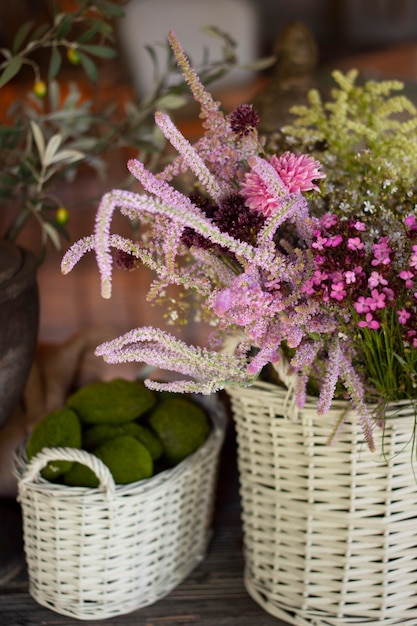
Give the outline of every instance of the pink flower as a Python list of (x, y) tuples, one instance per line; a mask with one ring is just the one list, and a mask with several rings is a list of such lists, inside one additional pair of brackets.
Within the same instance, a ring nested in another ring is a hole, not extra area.
[(417, 223), (416, 219), (414, 215), (410, 215), (404, 219), (404, 223), (412, 230), (416, 230), (417, 228)]
[(321, 224), (324, 228), (328, 229), (337, 224), (338, 220), (337, 216), (334, 214), (326, 213), (321, 219)]
[(304, 154), (294, 154), (288, 151), (278, 157), (275, 155), (271, 156), (270, 162), (273, 166), (288, 189), (292, 193), (297, 191), (304, 192), (312, 190), (320, 191), (319, 189), (312, 181), (316, 179), (324, 179), (326, 175), (320, 171), (321, 164), (312, 157)]
[(356, 282), (356, 273), (353, 271), (346, 271), (344, 275), (344, 276), (346, 283), (347, 284), (351, 284)]
[(413, 284), (412, 278), (413, 279), (414, 278), (414, 274), (410, 271), (405, 270), (400, 272), (399, 277), (405, 281), (405, 286), (408, 288), (412, 288)]
[(392, 251), (388, 244), (390, 239), (387, 237), (381, 237), (378, 243), (373, 245), (374, 258), (371, 262), (372, 265), (375, 266), (382, 264), (383, 265), (388, 265), (390, 262), (390, 258), (389, 256)]
[(399, 323), (402, 324), (406, 324), (411, 315), (407, 310), (403, 308), (397, 311), (398, 319)]
[(325, 238), (320, 235), (318, 235), (315, 242), (312, 243), (312, 247), (320, 251), (324, 250), (324, 246), (325, 246), (327, 242), (327, 238)]
[(363, 232), (366, 230), (366, 226), (363, 222), (357, 221), (353, 224), (353, 228), (358, 231)]
[(366, 298), (366, 301), (371, 311), (375, 311), (377, 309), (383, 309), (387, 306), (385, 301), (386, 297), (385, 293), (381, 293), (376, 289), (371, 290), (371, 297)]
[(412, 247), (413, 253), (410, 259), (409, 266), (415, 269), (417, 269), (417, 245), (413, 245)]
[(382, 290), (388, 300), (390, 301), (394, 300), (395, 296), (395, 295), (394, 291), (391, 288), (387, 287), (383, 287), (383, 290)]
[(353, 305), (357, 313), (361, 314), (364, 313), (368, 313), (370, 309), (366, 299), (362, 296), (360, 296), (356, 302)]
[(275, 214), (282, 204), (282, 199), (271, 194), (268, 190), (267, 186), (257, 173), (253, 172), (250, 172), (245, 175), (245, 180), (241, 187), (241, 193), (245, 200), (246, 206), (253, 210), (261, 213), (266, 217), (270, 217)]
[(339, 301), (343, 300), (346, 295), (346, 290), (344, 289), (344, 285), (342, 281), (335, 283), (332, 284), (330, 296), (335, 299)]
[(378, 286), (379, 285), (387, 285), (388, 283), (386, 279), (378, 272), (377, 271), (373, 271), (368, 279), (368, 283), (369, 287), (374, 288)]
[(364, 248), (364, 244), (359, 237), (355, 237), (353, 238), (349, 238), (347, 242), (347, 248), (353, 251), (358, 251), (363, 249)]
[(267, 217), (275, 215), (288, 198), (288, 193), (305, 192), (313, 189), (318, 190), (317, 186), (312, 183), (313, 179), (322, 178), (326, 175), (318, 170), (322, 166), (313, 158), (307, 155), (285, 152), (279, 157), (273, 154), (267, 162), (275, 171), (282, 186), (282, 192), (273, 194), (268, 186), (257, 172), (251, 171), (245, 174), (244, 181), (241, 186), (241, 193), (245, 200), (247, 206), (251, 209), (260, 212)]
[(373, 317), (371, 313), (367, 313), (365, 319), (358, 322), (358, 326), (362, 328), (368, 327), (372, 330), (376, 330), (380, 327), (380, 323), (376, 320)]
[(342, 235), (338, 234), (328, 238), (325, 245), (328, 247), (333, 247), (333, 248), (338, 246), (342, 243), (343, 239)]

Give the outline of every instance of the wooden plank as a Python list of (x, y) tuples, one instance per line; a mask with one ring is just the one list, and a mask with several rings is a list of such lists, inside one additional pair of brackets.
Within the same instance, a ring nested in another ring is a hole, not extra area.
[[(240, 524), (233, 524), (215, 528), (213, 539), (206, 558), (187, 579), (165, 598), (152, 605), (128, 614), (105, 620), (95, 620), (87, 623), (103, 626), (107, 624), (116, 624), (120, 626), (218, 626), (285, 626), (283, 622), (265, 613), (248, 595), (243, 585), (243, 570), (242, 541)], [(25, 569), (16, 579), (0, 589), (0, 624), (6, 626), (72, 626), (82, 622), (56, 613), (37, 604), (28, 594)]]

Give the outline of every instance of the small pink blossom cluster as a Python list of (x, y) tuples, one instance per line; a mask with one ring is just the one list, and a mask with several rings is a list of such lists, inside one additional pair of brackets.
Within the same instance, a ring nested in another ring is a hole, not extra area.
[(417, 348), (417, 333), (416, 329), (417, 315), (417, 225), (414, 215), (405, 219), (405, 230), (403, 240), (406, 244), (402, 253), (402, 262), (399, 261), (388, 236), (380, 236), (372, 244), (368, 241), (366, 224), (358, 220), (340, 219), (334, 214), (326, 214), (321, 219), (315, 231), (311, 247), (313, 255), (314, 267), (312, 274), (303, 287), (303, 291), (311, 297), (334, 307), (341, 307), (343, 313), (350, 311), (359, 328), (368, 328), (375, 331), (381, 328), (381, 315), (386, 314), (387, 310), (395, 310), (399, 324), (403, 326), (404, 339), (411, 342)]

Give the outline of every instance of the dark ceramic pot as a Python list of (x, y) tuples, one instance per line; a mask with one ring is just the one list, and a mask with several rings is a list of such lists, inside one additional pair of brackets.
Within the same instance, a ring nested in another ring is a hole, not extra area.
[(37, 266), (35, 256), (30, 252), (14, 245), (8, 241), (0, 240), (0, 427), (16, 407), (22, 395), (34, 356), (38, 334), (39, 316), (39, 296), (37, 282)]
[[(38, 334), (39, 316), (39, 296), (37, 282), (37, 267), (35, 255), (5, 240), (0, 240), (0, 427), (12, 413), (21, 398), (34, 356)], [(0, 585), (4, 584), (16, 575), (23, 566), (24, 561), (21, 525), (21, 515), (16, 503), (0, 500)]]

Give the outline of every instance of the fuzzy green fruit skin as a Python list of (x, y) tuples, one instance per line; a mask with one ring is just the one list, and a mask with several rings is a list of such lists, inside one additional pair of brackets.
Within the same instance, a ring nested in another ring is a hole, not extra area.
[[(28, 441), (26, 450), (28, 461), (44, 448), (57, 447), (64, 447), (81, 448), (81, 425), (78, 415), (72, 410), (68, 408), (64, 408), (50, 412), (35, 426)], [(72, 464), (72, 461), (62, 461), (58, 460), (49, 462), (41, 472), (42, 476), (48, 480), (54, 480), (69, 470)]]
[(153, 473), (153, 463), (151, 455), (147, 448), (134, 437), (127, 435), (123, 435), (109, 440), (97, 448), (94, 453), (109, 469), (113, 477), (116, 484), (126, 484), (151, 477)]
[(122, 429), (123, 425), (109, 424), (95, 424), (87, 427), (82, 436), (82, 448), (88, 451), (91, 451), (98, 447), (106, 441), (123, 434)]
[(176, 465), (198, 449), (206, 440), (211, 429), (209, 421), (203, 409), (199, 406), (185, 399), (175, 397), (164, 401), (153, 411), (149, 418), (149, 424), (158, 436), (162, 443), (165, 458), (171, 465)]
[(119, 424), (132, 421), (150, 410), (155, 404), (156, 400), (154, 394), (143, 385), (142, 381), (131, 381), (117, 378), (111, 381), (100, 381), (83, 387), (70, 396), (67, 401), (67, 405), (77, 413), (84, 424)]
[(74, 462), (68, 472), (64, 474), (62, 482), (66, 485), (71, 486), (87, 487), (96, 488), (99, 486), (99, 480), (92, 470), (88, 467), (78, 462)]
[(163, 454), (163, 448), (162, 443), (158, 436), (149, 428), (135, 422), (131, 422), (122, 426), (123, 434), (130, 435), (134, 437), (148, 449), (154, 461), (158, 460)]
[(118, 436), (125, 435), (129, 435), (134, 437), (148, 449), (151, 455), (153, 460), (159, 459), (163, 452), (162, 443), (154, 432), (149, 428), (134, 421), (119, 425), (111, 424), (99, 424), (88, 427), (83, 434), (82, 445), (84, 449), (91, 451), (98, 447), (105, 442)]

